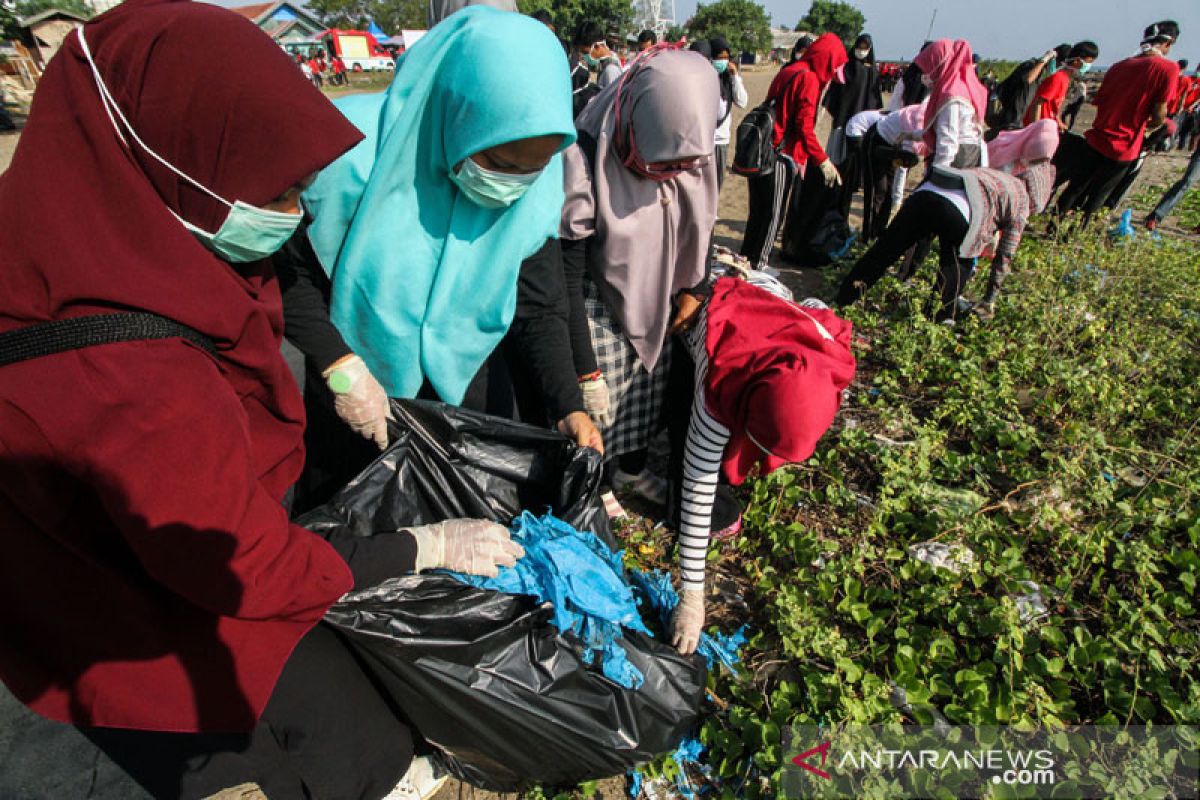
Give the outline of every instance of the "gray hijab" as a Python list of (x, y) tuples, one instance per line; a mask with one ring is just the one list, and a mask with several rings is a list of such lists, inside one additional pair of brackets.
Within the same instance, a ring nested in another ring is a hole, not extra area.
[(517, 12), (516, 0), (428, 0), (428, 27), (431, 28), (452, 14), (469, 6), (483, 5), (492, 7), (499, 10)]
[[(699, 283), (706, 273), (709, 239), (716, 220), (718, 195), (716, 166), (712, 158), (719, 107), (719, 79), (709, 60), (692, 51), (668, 50), (657, 52), (639, 69), (640, 56), (622, 79), (609, 86), (586, 106), (577, 119), (577, 129), (596, 140), (596, 153), (591, 165), (577, 144), (564, 152), (566, 200), (560, 233), (566, 240), (596, 236), (589, 259), (589, 271), (606, 303), (647, 369), (652, 371), (663, 349), (674, 294)], [(630, 127), (643, 162), (660, 163), (705, 158), (704, 164), (662, 182), (646, 179), (625, 166), (614, 142), (618, 92), (621, 106), (621, 140), (626, 142)]]

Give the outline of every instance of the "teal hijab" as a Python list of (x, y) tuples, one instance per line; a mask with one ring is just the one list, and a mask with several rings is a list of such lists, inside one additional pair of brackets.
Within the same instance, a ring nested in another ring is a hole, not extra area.
[[(365, 135), (366, 139), (324, 170), (303, 196), (303, 205), (313, 219), (308, 236), (332, 284), (331, 319), (392, 397), (415, 397), (426, 377), (443, 401), (460, 404), (468, 384), (507, 331), (515, 311), (519, 265), (556, 234), (564, 200), (561, 156), (557, 154), (534, 184), (512, 206), (498, 210), (478, 206), (458, 190), (449, 174), (466, 157), (496, 145), (538, 136), (563, 135), (563, 149), (575, 141), (568, 65), (561, 46), (547, 27), (530, 17), (480, 6), (464, 9), (438, 25), (401, 57), (394, 80), (384, 94), (350, 96), (335, 103)], [(518, 66), (510, 68), (513, 53), (520, 54)]]

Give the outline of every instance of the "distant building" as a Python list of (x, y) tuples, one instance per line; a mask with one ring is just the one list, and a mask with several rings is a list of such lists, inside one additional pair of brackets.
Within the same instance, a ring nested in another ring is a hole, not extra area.
[(18, 19), (18, 24), (21, 30), (20, 42), (29, 50), (30, 56), (35, 62), (39, 69), (43, 69), (50, 59), (56, 53), (67, 36), (79, 25), (87, 20), (73, 13), (52, 8), (37, 14)]
[(803, 31), (794, 31), (784, 27), (772, 29), (772, 45), (770, 57), (772, 61), (787, 62), (796, 43), (801, 37), (809, 34)]
[(230, 10), (249, 19), (281, 45), (308, 40), (326, 29), (317, 18), (300, 6), (290, 3), (284, 0), (230, 8)]

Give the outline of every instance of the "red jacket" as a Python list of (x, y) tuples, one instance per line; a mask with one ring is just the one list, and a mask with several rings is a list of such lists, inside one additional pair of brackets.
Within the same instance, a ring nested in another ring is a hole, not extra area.
[(105, 345), (4, 366), (0, 403), (0, 515), (7, 564), (0, 587), (0, 630), (5, 631), (0, 676), (17, 698), (45, 717), (75, 724), (176, 731), (232, 731), (249, 729), (257, 719), (293, 646), (353, 584), (346, 564), (323, 539), (290, 523), (280, 500), (298, 475), (304, 460), (299, 429), (274, 418), (254, 395), (239, 397), (210, 356), (178, 340)]
[(798, 62), (784, 68), (777, 74), (768, 91), (768, 98), (776, 98), (774, 144), (793, 159), (798, 166), (804, 166), (811, 158), (816, 164), (825, 161), (827, 156), (815, 132), (815, 126), (821, 91), (819, 80), (806, 63)]

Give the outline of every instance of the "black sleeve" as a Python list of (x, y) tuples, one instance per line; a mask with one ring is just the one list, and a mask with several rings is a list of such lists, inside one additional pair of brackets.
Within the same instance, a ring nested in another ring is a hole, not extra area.
[(415, 568), (417, 549), (415, 537), (406, 531), (384, 532), (367, 537), (357, 536), (346, 531), (338, 530), (326, 538), (349, 567), (353, 575), (355, 591), (370, 588), (390, 578), (412, 572)]
[(307, 234), (307, 224), (302, 224), (296, 233), (272, 259), (280, 284), (285, 322), (285, 337), (302, 352), (321, 373), (336, 361), (352, 352), (330, 319), (329, 306), (331, 284), (310, 244)]
[(572, 345), (568, 324), (569, 316), (560, 246), (558, 239), (548, 239), (542, 247), (522, 263), (519, 275), (516, 310), (510, 334), (535, 383), (543, 401), (548, 419), (554, 423), (571, 413), (584, 410), (572, 356)]
[(595, 372), (598, 368), (590, 336), (583, 296), (583, 279), (586, 271), (587, 251), (591, 238), (580, 240), (561, 240), (561, 249), (566, 293), (569, 311), (569, 321), (570, 339), (576, 376), (588, 375)]

